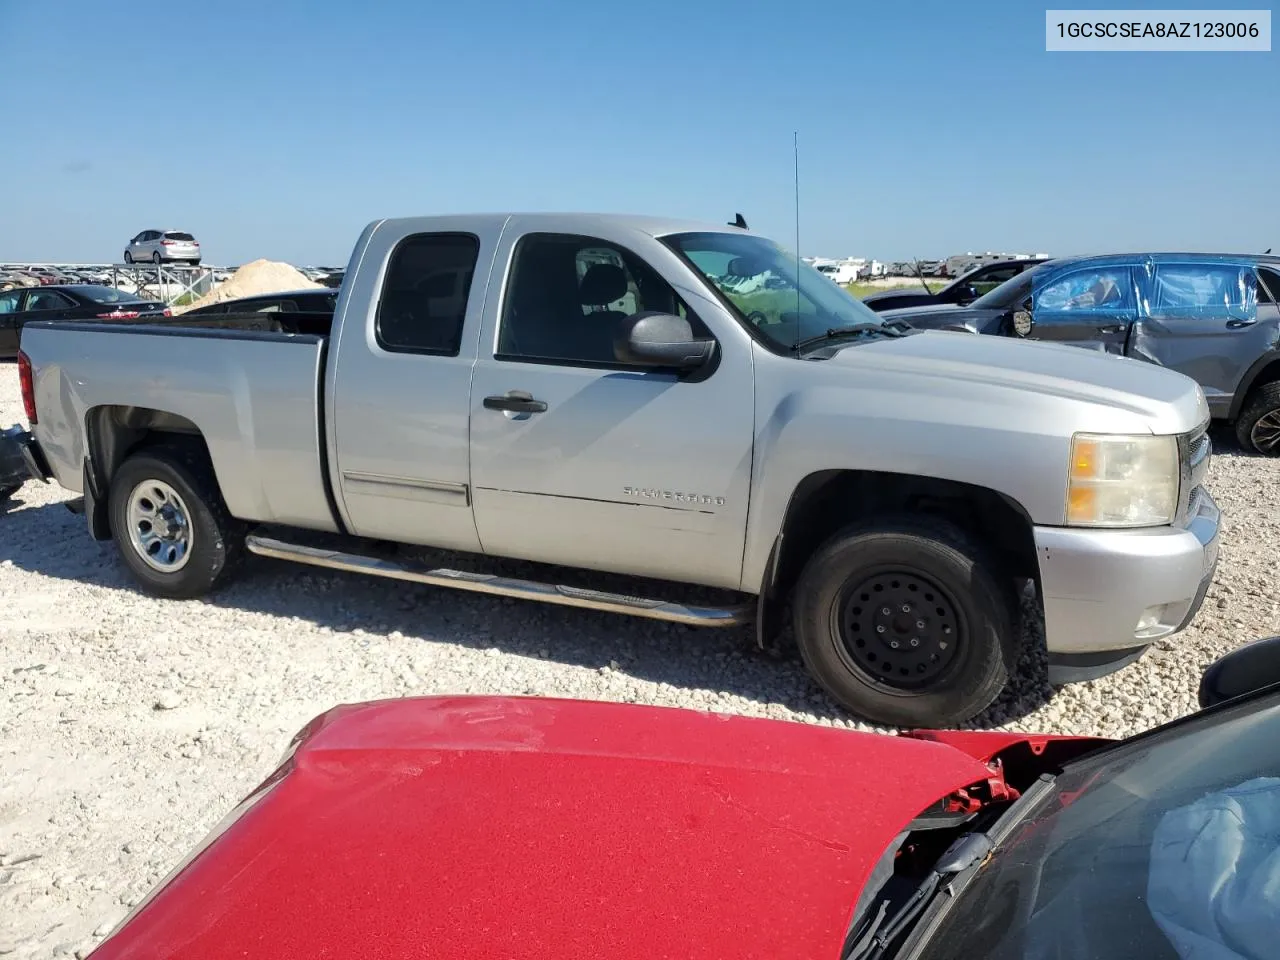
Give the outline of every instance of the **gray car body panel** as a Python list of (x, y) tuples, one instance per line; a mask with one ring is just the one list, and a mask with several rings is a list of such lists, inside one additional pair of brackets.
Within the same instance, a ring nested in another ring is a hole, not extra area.
[[(859, 470), (954, 480), (996, 491), (1021, 510), (1032, 523), (1050, 610), (1045, 632), (1050, 651), (1129, 649), (1138, 612), (1153, 603), (1189, 603), (1214, 565), (1216, 520), (1128, 532), (1063, 528), (1070, 443), (1074, 432), (1188, 434), (1209, 419), (1204, 393), (1191, 379), (1155, 365), (1066, 347), (931, 331), (848, 343), (823, 360), (779, 355), (758, 342), (714, 291), (659, 238), (679, 230), (743, 232), (697, 222), (584, 214), (491, 214), (381, 220), (367, 225), (352, 252), (326, 351), (318, 338), (187, 330), (180, 336), (126, 328), (100, 332), (45, 325), (29, 330), (25, 346), (37, 372), (38, 436), (62, 485), (79, 490), (86, 420), (99, 404), (142, 406), (182, 415), (205, 434), (229, 508), (241, 518), (399, 541), (757, 592), (767, 582), (770, 556), (799, 482), (820, 470)], [(715, 368), (705, 377), (507, 360), (494, 355), (514, 245), (531, 231), (596, 236), (641, 257), (679, 293), (718, 342)], [(374, 325), (383, 277), (396, 244), (415, 233), (465, 230), (481, 243), (457, 357), (387, 353), (375, 341)], [(549, 403), (546, 412), (531, 416), (487, 409), (483, 399), (522, 389)], [(1111, 572), (1104, 582), (1090, 571), (1100, 562)]]

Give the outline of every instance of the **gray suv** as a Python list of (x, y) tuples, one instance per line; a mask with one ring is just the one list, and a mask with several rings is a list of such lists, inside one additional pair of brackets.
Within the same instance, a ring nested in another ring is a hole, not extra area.
[(164, 262), (184, 262), (193, 265), (199, 264), (201, 257), (200, 245), (190, 233), (173, 230), (144, 230), (130, 240), (123, 255), (125, 263), (150, 262), (157, 264)]
[(1280, 257), (1259, 255), (1140, 253), (1057, 259), (1011, 279), (966, 307), (934, 306), (884, 311), (880, 316), (924, 329), (950, 329), (1062, 343), (1159, 364), (1193, 377), (1202, 386), (1213, 418), (1231, 423), (1243, 448), (1267, 455), (1280, 456)]

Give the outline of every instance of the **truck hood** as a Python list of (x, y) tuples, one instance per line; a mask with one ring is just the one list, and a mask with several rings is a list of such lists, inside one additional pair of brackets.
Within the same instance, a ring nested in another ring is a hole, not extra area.
[(992, 771), (971, 752), (938, 742), (785, 722), (634, 705), (526, 698), (453, 697), (406, 699), (338, 707), (313, 721), (293, 755), (94, 954), (95, 960), (252, 957), (436, 958), (756, 958), (837, 956), (861, 888), (884, 850), (915, 814), (959, 788), (987, 780)]
[[(1209, 419), (1208, 404), (1197, 382), (1182, 374), (1148, 362), (1068, 345), (971, 334), (966, 332), (929, 330), (892, 338), (850, 344), (825, 361), (840, 366), (870, 368), (893, 377), (932, 377), (950, 380), (953, 391), (975, 399), (992, 399), (983, 392), (997, 390), (1026, 392), (1093, 403), (1138, 415), (1146, 420), (1148, 428), (1157, 433), (1178, 433), (1194, 429)], [(959, 307), (955, 312), (960, 315), (972, 312)]]

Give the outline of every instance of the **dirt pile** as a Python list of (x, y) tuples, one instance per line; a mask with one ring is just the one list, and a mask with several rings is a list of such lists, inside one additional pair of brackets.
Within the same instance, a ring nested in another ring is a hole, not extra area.
[(173, 312), (177, 314), (196, 308), (233, 299), (249, 296), (301, 289), (318, 288), (323, 285), (312, 281), (288, 264), (264, 259), (258, 259), (242, 266), (228, 279), (199, 299), (188, 305), (174, 308)]

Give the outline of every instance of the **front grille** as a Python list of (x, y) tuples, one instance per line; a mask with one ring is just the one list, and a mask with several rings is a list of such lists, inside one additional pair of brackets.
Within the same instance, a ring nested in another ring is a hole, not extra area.
[(1208, 421), (1196, 429), (1178, 436), (1180, 471), (1179, 500), (1176, 521), (1177, 525), (1184, 525), (1194, 514), (1198, 497), (1208, 473), (1212, 452), (1212, 443), (1208, 433)]

